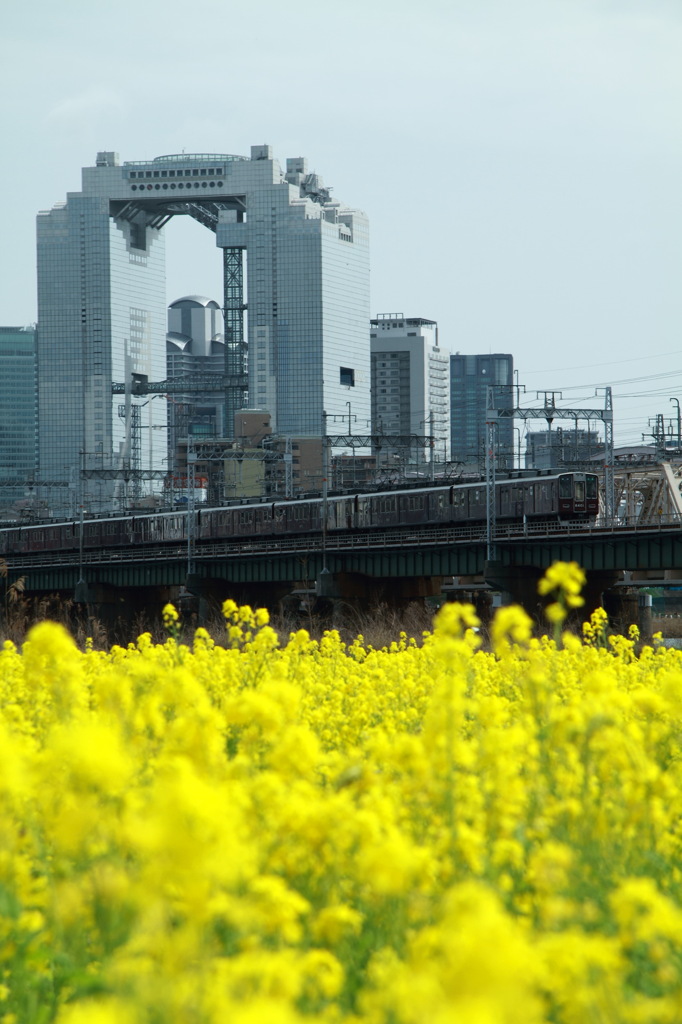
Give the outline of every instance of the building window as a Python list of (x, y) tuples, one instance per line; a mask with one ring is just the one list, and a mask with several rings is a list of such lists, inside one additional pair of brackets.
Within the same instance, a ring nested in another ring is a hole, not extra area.
[(354, 369), (345, 367), (340, 367), (340, 384), (344, 386), (351, 387), (355, 387), (355, 376)]

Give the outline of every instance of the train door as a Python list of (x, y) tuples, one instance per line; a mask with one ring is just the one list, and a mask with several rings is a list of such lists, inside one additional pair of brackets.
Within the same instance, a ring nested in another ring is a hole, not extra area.
[(465, 487), (451, 487), (451, 520), (456, 523), (467, 519), (467, 492)]
[(370, 517), (369, 513), (371, 505), (370, 499), (366, 496), (358, 495), (355, 497), (356, 519), (356, 526), (359, 528), (364, 528), (370, 525)]
[(592, 516), (597, 516), (599, 509), (599, 481), (596, 474), (585, 474), (586, 514)]
[(440, 523), (448, 521), (450, 513), (450, 496), (449, 491), (439, 490), (430, 492), (429, 498), (428, 521), (433, 522)]
[(526, 488), (524, 482), (518, 482), (513, 485), (512, 491), (511, 514), (517, 519), (523, 519), (525, 514)]
[(481, 486), (476, 486), (469, 489), (468, 498), (469, 496), (469, 513), (468, 518), (472, 520), (482, 520), (486, 518), (486, 509), (485, 488)]
[(392, 524), (397, 518), (393, 510), (397, 508), (397, 496), (394, 494), (382, 494), (376, 500), (374, 507), (374, 513), (377, 526), (381, 527)]
[(272, 509), (274, 528), (274, 532), (278, 534), (287, 533), (287, 511), (285, 505), (273, 504)]
[(253, 535), (253, 509), (248, 507), (239, 508), (237, 519), (237, 528), (235, 532), (240, 536), (248, 537)]
[(421, 521), (423, 514), (424, 497), (423, 493), (411, 493), (400, 497), (402, 512), (401, 522), (409, 524), (417, 523)]
[(573, 474), (573, 513), (577, 515), (584, 515), (586, 511), (586, 482), (584, 474)]
[(502, 517), (508, 517), (513, 514), (512, 507), (512, 493), (514, 489), (514, 485), (506, 483), (498, 485), (499, 504), (498, 507), (498, 514)]
[(535, 513), (535, 485), (531, 483), (523, 484), (523, 511), (524, 517), (531, 516)]
[[(563, 474), (559, 476), (558, 487), (558, 509), (560, 518), (570, 516), (573, 510), (572, 501), (573, 503), (573, 478), (571, 474)], [(584, 482), (583, 484), (583, 503), (584, 501)]]
[(342, 530), (348, 528), (347, 503), (345, 497), (337, 497), (327, 500), (327, 528)]

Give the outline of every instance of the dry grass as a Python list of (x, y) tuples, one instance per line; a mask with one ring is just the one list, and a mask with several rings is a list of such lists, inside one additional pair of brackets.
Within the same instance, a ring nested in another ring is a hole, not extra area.
[[(107, 650), (114, 644), (125, 646), (143, 633), (149, 633), (154, 642), (163, 642), (167, 636), (162, 621), (160, 608), (149, 613), (137, 613), (131, 618), (119, 618), (113, 623), (90, 613), (85, 607), (56, 596), (34, 600), (24, 597), (13, 603), (0, 618), (0, 642), (8, 640), (21, 647), (31, 626), (45, 620), (56, 621), (68, 629), (82, 650), (88, 641), (97, 650)], [(284, 612), (272, 616), (271, 623), (284, 643), (292, 632), (305, 628), (313, 639), (320, 639), (327, 629), (336, 629), (347, 644), (361, 634), (368, 646), (380, 649), (399, 639), (401, 632), (421, 642), (424, 631), (432, 629), (433, 610), (423, 603), (415, 602), (400, 610), (379, 604), (371, 613), (363, 613), (348, 603), (336, 602), (326, 615), (303, 609), (296, 614)], [(202, 623), (195, 612), (182, 608), (180, 642), (191, 643), (197, 626), (203, 625), (217, 644), (223, 644), (225, 637), (224, 623), (219, 608), (213, 608)]]
[(652, 619), (653, 627), (653, 632), (661, 632), (664, 638), (678, 638), (682, 637), (682, 615), (675, 613), (660, 615), (654, 615)]
[[(88, 639), (96, 650), (107, 650), (114, 644), (125, 646), (143, 633), (149, 633), (154, 642), (163, 642), (167, 636), (161, 617), (161, 609), (137, 613), (131, 618), (120, 617), (113, 623), (89, 612), (82, 606), (55, 595), (38, 599), (30, 599), (22, 595), (0, 610), (0, 643), (8, 639), (20, 647), (32, 625), (47, 620), (59, 622), (69, 630), (79, 647), (84, 648)], [(416, 601), (399, 610), (384, 604), (376, 606), (371, 612), (364, 612), (345, 602), (336, 602), (322, 614), (302, 608), (294, 614), (288, 610), (273, 615), (271, 623), (284, 643), (291, 633), (304, 627), (314, 639), (319, 639), (327, 629), (337, 629), (344, 643), (349, 643), (359, 635), (363, 637), (365, 644), (375, 649), (387, 647), (403, 633), (421, 643), (424, 632), (432, 629), (434, 609), (425, 602)], [(182, 609), (181, 642), (190, 644), (197, 625), (203, 625), (217, 644), (223, 644), (225, 637), (224, 623), (218, 607), (214, 607), (202, 623), (194, 610)], [(659, 632), (666, 638), (682, 638), (682, 614), (666, 614), (653, 616), (652, 632)], [(487, 630), (481, 627), (482, 646), (487, 647)]]

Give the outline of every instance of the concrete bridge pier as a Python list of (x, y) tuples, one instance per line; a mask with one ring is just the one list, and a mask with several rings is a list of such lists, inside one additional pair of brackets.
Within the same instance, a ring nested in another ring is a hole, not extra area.
[(355, 572), (341, 572), (332, 576), (331, 581), (322, 584), (322, 589), (318, 579), (318, 590), (322, 590), (322, 596), (332, 596), (353, 605), (360, 611), (366, 613), (382, 605), (397, 609), (405, 608), (410, 603), (432, 597), (440, 597), (444, 579), (440, 576), (388, 577), (375, 577)]
[(493, 589), (502, 593), (504, 604), (518, 604), (542, 627), (545, 621), (542, 611), (544, 603), (537, 590), (538, 583), (544, 571), (533, 566), (508, 566), (496, 561), (487, 561), (485, 565), (483, 577), (485, 583)]
[(443, 577), (439, 576), (376, 577), (357, 572), (340, 572), (335, 574), (323, 569), (317, 577), (312, 612), (327, 628), (343, 628), (355, 633), (364, 631), (368, 625), (367, 620), (384, 614), (388, 611), (402, 613), (412, 605), (423, 606), (427, 598), (436, 598), (436, 605), (442, 598)]
[(183, 603), (196, 614), (199, 626), (214, 618), (220, 619), (222, 615), (222, 604), (227, 599), (231, 599), (239, 605), (249, 605), (254, 609), (263, 607), (272, 613), (277, 611), (281, 601), (291, 593), (294, 584), (287, 582), (233, 582), (228, 580), (195, 574), (190, 574), (186, 579)]
[[(508, 595), (509, 603), (519, 604), (537, 622), (539, 629), (546, 629), (548, 624), (543, 609), (550, 600), (538, 594), (538, 584), (546, 570), (535, 566), (511, 566), (496, 562), (486, 562), (484, 574), (485, 581), (493, 588)], [(584, 603), (569, 616), (568, 623), (571, 627), (578, 628), (588, 619), (596, 608), (604, 607), (605, 594), (622, 579), (622, 572), (617, 570), (588, 570), (586, 574), (586, 583), (581, 593)]]
[(110, 634), (128, 628), (127, 640), (135, 639), (130, 631), (137, 627), (140, 632), (151, 627), (160, 620), (163, 607), (169, 602), (176, 603), (177, 587), (162, 585), (141, 587), (137, 586), (120, 586), (97, 581), (77, 585), (74, 606), (77, 614), (84, 625), (98, 620)]
[(604, 607), (608, 614), (610, 627), (617, 632), (626, 636), (630, 625), (636, 625), (639, 630), (641, 643), (649, 643), (653, 634), (652, 607), (652, 600), (651, 596), (634, 587), (619, 587), (605, 593)]

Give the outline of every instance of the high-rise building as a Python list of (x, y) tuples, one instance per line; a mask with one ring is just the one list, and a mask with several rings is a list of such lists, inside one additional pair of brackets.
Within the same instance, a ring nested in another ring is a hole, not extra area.
[[(225, 368), (225, 351), (222, 309), (217, 301), (201, 296), (186, 296), (171, 303), (168, 309), (167, 360), (167, 378), (187, 378), (198, 375), (223, 375)], [(223, 437), (232, 435), (224, 422), (225, 404), (219, 391), (178, 393), (168, 404), (169, 456), (172, 464), (179, 440), (189, 437)]]
[[(402, 314), (383, 314), (370, 321), (370, 336), (372, 379), (372, 426), (374, 434), (403, 435), (430, 435), (435, 437), (435, 447), (425, 451), (425, 461), (448, 461), (450, 452), (449, 399), (449, 352), (439, 346), (437, 322), (421, 318), (407, 318)], [(407, 451), (383, 450), (380, 454), (385, 468), (387, 458), (406, 458)], [(422, 455), (416, 456), (420, 449), (412, 449), (411, 461), (421, 461)]]
[(604, 451), (604, 444), (596, 430), (588, 429), (568, 429), (558, 426), (551, 430), (540, 430), (529, 432), (526, 437), (525, 460), (525, 467), (537, 469), (559, 469), (589, 462)]
[[(224, 424), (229, 431), (236, 411), (248, 404), (269, 410), (276, 433), (319, 437), (324, 415), (341, 418), (350, 394), (357, 419), (370, 420), (370, 370), (366, 331), (369, 309), (368, 223), (364, 214), (338, 203), (302, 158), (288, 159), (284, 173), (268, 146), (254, 146), (249, 157), (220, 154), (180, 154), (122, 163), (115, 152), (99, 152), (95, 166), (82, 169), (82, 188), (38, 217), (38, 265), (40, 441), (41, 475), (52, 476), (80, 466), (124, 469), (131, 458), (131, 423), (140, 423), (140, 465), (149, 466), (153, 428), (166, 423), (164, 403), (112, 396), (112, 383), (147, 377), (149, 381), (163, 381), (166, 370), (166, 321), (164, 227), (173, 216), (189, 215), (214, 232), (223, 255), (226, 394)], [(134, 404), (145, 405), (136, 420), (130, 413)], [(163, 446), (153, 446), (159, 460)], [(246, 276), (242, 256), (248, 252)]]
[(26, 498), (36, 474), (37, 464), (37, 389), (36, 366), (36, 327), (0, 327), (0, 426), (0, 508), (6, 508), (18, 500)]
[[(513, 381), (513, 356), (509, 354), (484, 354), (464, 355), (455, 352), (450, 358), (450, 393), (452, 452), (452, 459), (483, 473), (485, 465), (486, 431), (486, 415), (489, 387), (493, 388), (495, 407), (499, 409), (510, 409), (514, 407)], [(513, 448), (514, 426), (512, 417), (498, 419), (496, 444), (497, 466), (501, 469), (513, 469)]]

